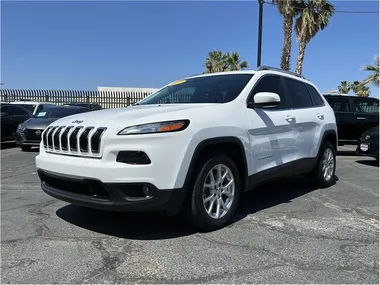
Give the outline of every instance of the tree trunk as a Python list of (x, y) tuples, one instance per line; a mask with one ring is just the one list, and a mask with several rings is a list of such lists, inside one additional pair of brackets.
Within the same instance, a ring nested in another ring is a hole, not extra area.
[(291, 47), (292, 41), (292, 35), (293, 19), (292, 15), (285, 15), (284, 18), (283, 27), (284, 33), (283, 46), (281, 60), (281, 68), (285, 70), (290, 70)]
[(303, 61), (304, 59), (306, 47), (306, 41), (304, 37), (303, 36), (300, 40), (299, 47), (299, 53), (297, 59), (297, 64), (295, 72), (299, 74), (302, 74)]

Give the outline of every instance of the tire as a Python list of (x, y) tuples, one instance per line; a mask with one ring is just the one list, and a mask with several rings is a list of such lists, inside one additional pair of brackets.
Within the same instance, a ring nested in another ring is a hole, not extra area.
[[(219, 229), (224, 227), (231, 222), (236, 210), (239, 201), (242, 184), (238, 169), (234, 162), (225, 154), (215, 154), (203, 159), (198, 165), (191, 185), (191, 190), (188, 194), (184, 206), (184, 212), (186, 219), (199, 229), (205, 231), (210, 231)], [(213, 218), (207, 213), (206, 208), (212, 208), (210, 212), (216, 212), (218, 205), (218, 194), (220, 190), (205, 187), (205, 192), (204, 189), (204, 183), (210, 183), (210, 176), (209, 174), (211, 170), (215, 171), (215, 180), (218, 180), (217, 169), (213, 169), (219, 165), (222, 165), (222, 173), (225, 174), (226, 169), (229, 173), (222, 183), (222, 184), (226, 185), (229, 178), (233, 178), (234, 182), (234, 189), (233, 198), (228, 202), (226, 194), (221, 194), (222, 201), (227, 203), (228, 209), (225, 214), (220, 203), (219, 206), (220, 210), (219, 212), (222, 216), (219, 218)], [(211, 197), (211, 193), (216, 192), (211, 200), (204, 205), (203, 198), (205, 196)], [(212, 200), (214, 200), (214, 206), (210, 205)]]
[[(311, 174), (310, 177), (317, 186), (322, 188), (326, 188), (332, 186), (335, 182), (336, 159), (336, 150), (333, 146), (331, 142), (327, 141), (323, 143), (317, 162), (314, 169)], [(324, 162), (325, 154), (326, 156), (328, 152), (332, 154), (332, 160), (333, 164), (332, 168), (332, 172), (331, 176), (329, 175), (325, 176), (323, 171), (324, 167)]]
[(22, 151), (30, 151), (32, 147), (30, 146), (21, 145), (20, 147)]

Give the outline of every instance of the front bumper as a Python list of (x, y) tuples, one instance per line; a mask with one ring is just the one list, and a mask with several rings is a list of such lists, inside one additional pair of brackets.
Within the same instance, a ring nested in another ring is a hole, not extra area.
[(376, 139), (366, 140), (360, 139), (358, 142), (356, 150), (356, 154), (359, 155), (368, 156), (378, 158), (379, 156), (379, 144), (377, 140)]
[[(153, 185), (149, 183), (104, 183), (97, 179), (75, 176), (66, 176), (38, 169), (37, 171), (41, 181), (41, 185), (44, 192), (53, 197), (66, 202), (87, 207), (104, 210), (117, 211), (164, 211), (171, 215), (177, 214), (181, 209), (186, 193), (184, 189), (159, 190)], [(148, 197), (142, 190), (143, 185), (149, 188), (149, 192)]]
[(41, 141), (41, 137), (42, 136), (33, 134), (33, 135), (30, 134), (30, 130), (26, 130), (26, 132), (21, 132), (18, 130), (17, 130), (14, 135), (15, 137), (15, 141), (17, 145), (39, 146)]

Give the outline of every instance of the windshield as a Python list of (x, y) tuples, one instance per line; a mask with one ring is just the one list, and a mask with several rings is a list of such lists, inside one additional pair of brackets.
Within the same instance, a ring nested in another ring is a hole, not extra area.
[(166, 104), (203, 103), (225, 103), (234, 100), (242, 91), (254, 74), (228, 74), (226, 75), (212, 75), (176, 81), (152, 94), (138, 103), (139, 105), (154, 104)]
[(35, 109), (36, 105), (34, 104), (35, 105), (29, 104), (15, 104), (13, 105), (21, 106), (26, 109), (30, 112), (33, 113)]
[(34, 117), (39, 118), (60, 118), (79, 113), (85, 112), (87, 110), (84, 108), (64, 108), (66, 107), (60, 108), (55, 107), (51, 108), (48, 108), (44, 110), (37, 113)]

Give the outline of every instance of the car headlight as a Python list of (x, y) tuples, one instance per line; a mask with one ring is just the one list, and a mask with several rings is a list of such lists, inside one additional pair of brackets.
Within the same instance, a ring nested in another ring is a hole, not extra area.
[(17, 128), (18, 131), (24, 131), (25, 129), (25, 127), (21, 124), (19, 124)]
[(157, 122), (126, 127), (119, 132), (118, 135), (129, 135), (144, 134), (161, 133), (174, 132), (181, 131), (187, 128), (190, 122), (189, 120), (177, 120), (175, 121)]

